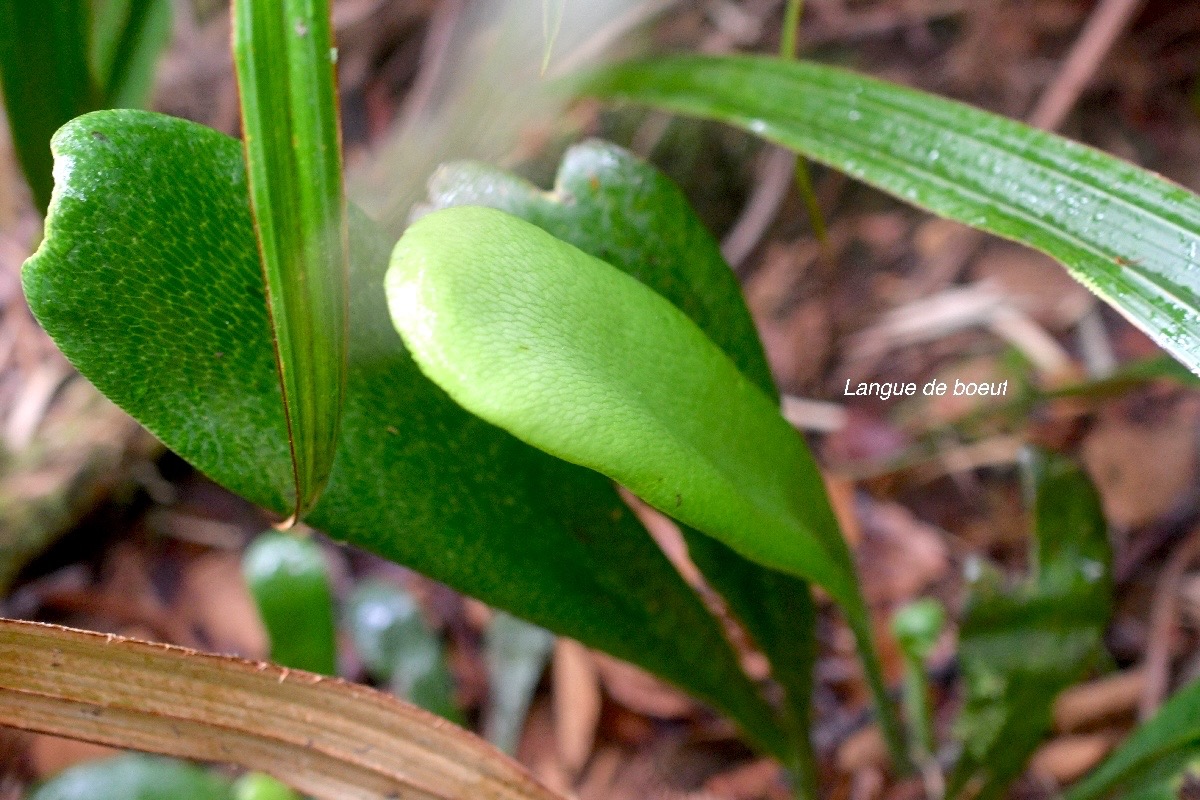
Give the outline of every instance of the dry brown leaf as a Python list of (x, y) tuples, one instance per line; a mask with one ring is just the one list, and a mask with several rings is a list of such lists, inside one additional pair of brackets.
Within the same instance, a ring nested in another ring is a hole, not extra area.
[(197, 760), (225, 762), (268, 773), (318, 800), (383, 800), (402, 796), (409, 800), (561, 800), (560, 796), (537, 784), (523, 768), (480, 739), (434, 715), (363, 686), (270, 665), (38, 623), (0, 620), (0, 725)]
[(878, 725), (872, 724), (860, 729), (846, 739), (837, 750), (836, 763), (839, 770), (845, 773), (855, 773), (868, 769), (885, 769), (890, 762), (886, 743)]
[(949, 569), (948, 534), (918, 519), (906, 508), (896, 503), (871, 500), (859, 504), (859, 517), (864, 533), (862, 542), (857, 551), (865, 594), (872, 605), (898, 604), (915, 598), (931, 585), (942, 579)]
[(1083, 460), (1101, 495), (1106, 518), (1114, 525), (1126, 529), (1146, 524), (1170, 512), (1181, 497), (1196, 483), (1197, 414), (1189, 409), (1177, 408), (1143, 424), (1115, 416), (1106, 416), (1085, 441), (1082, 450)]
[(1047, 743), (1036, 751), (1029, 763), (1029, 771), (1060, 786), (1077, 780), (1097, 765), (1119, 741), (1119, 736), (1111, 732), (1062, 736)]

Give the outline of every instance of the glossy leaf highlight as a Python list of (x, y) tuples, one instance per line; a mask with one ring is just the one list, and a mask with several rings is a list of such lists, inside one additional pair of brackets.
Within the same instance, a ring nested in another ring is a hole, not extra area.
[(232, 5), (234, 58), (240, 95), (250, 198), (261, 256), (294, 472), (296, 520), (311, 509), (328, 481), (337, 445), (339, 423), (345, 391), (348, 331), (348, 232), (341, 166), (341, 143), (334, 74), (335, 62), (328, 0), (235, 0)]
[(735, 124), (937, 214), (1033, 247), (1059, 260), (1069, 272), (1194, 371), (1200, 371), (1200, 198), (1178, 185), (1114, 157), (1047, 132), (949, 100), (829, 66), (749, 56), (680, 56), (620, 65), (584, 77), (581, 92)]

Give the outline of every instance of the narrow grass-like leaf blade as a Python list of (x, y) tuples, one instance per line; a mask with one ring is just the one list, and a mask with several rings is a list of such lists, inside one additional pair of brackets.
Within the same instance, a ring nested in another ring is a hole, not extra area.
[(50, 139), (58, 128), (73, 118), (96, 107), (97, 95), (88, 66), (88, 40), (90, 25), (89, 0), (47, 0), (40, 2), (25, 0), (0, 0), (0, 83), (3, 87), (5, 107), (17, 156), (32, 192), (36, 206), (44, 213), (49, 204), (53, 184)]
[(326, 484), (332, 467), (345, 388), (348, 339), (348, 234), (342, 178), (340, 132), (334, 73), (335, 62), (328, 0), (235, 0), (233, 7), (233, 47), (240, 96), (250, 194), (267, 290), (294, 473), (296, 519), (312, 508)]
[(1070, 273), (1150, 335), (1157, 343), (1196, 372), (1200, 369), (1200, 198), (1179, 186), (1112, 156), (1018, 122), (939, 97), (829, 66), (748, 56), (680, 56), (620, 65), (585, 76), (579, 88), (584, 93), (642, 104), (737, 125), (935, 213), (1036, 248), (1059, 260)]

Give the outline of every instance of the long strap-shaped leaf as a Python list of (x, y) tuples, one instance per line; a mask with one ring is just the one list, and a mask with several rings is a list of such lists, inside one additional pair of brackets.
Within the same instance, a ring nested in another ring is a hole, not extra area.
[(348, 237), (341, 169), (341, 150), (328, 0), (234, 0), (233, 46), (240, 94), (251, 202), (262, 260), (288, 428), (296, 490), (295, 517), (303, 515), (317, 500), (331, 472), (345, 387), (348, 333)]
[(272, 774), (319, 800), (407, 798), (414, 800), (561, 800), (536, 782), (517, 764), (476, 737), (432, 715), (366, 687), (270, 665), (55, 626), (0, 619), (0, 724), (107, 744), (201, 760), (228, 762)]
[(738, 125), (935, 213), (1029, 245), (1059, 259), (1072, 274), (1196, 372), (1200, 368), (1200, 198), (1177, 185), (1109, 155), (1014, 121), (935, 96), (827, 66), (742, 56), (684, 56), (621, 65), (586, 76), (580, 88), (583, 93), (634, 102)]
[(16, 152), (38, 208), (44, 212), (49, 204), (52, 189), (50, 140), (55, 130), (77, 115), (95, 107), (96, 93), (86, 61), (90, 13), (87, 0), (50, 0), (35, 3), (28, 0), (0, 0), (0, 67), (6, 111)]
[[(553, 455), (608, 475), (660, 510), (720, 540), (752, 561), (823, 585), (845, 608), (876, 693), (883, 694), (864, 602), (857, 586), (852, 561), (831, 509), (813, 457), (774, 405), (682, 311), (629, 275), (515, 217), (490, 208), (466, 207), (438, 211), (414, 223), (396, 247), (386, 281), (391, 317), (420, 367), (465, 408)], [(879, 709), (897, 762), (906, 762), (901, 733), (887, 701)]]

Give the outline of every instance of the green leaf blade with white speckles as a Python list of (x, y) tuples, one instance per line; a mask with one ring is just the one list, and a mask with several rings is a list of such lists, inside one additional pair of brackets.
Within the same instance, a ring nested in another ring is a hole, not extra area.
[(825, 65), (749, 56), (679, 56), (614, 66), (586, 76), (578, 88), (584, 93), (734, 124), (937, 214), (1034, 247), (1059, 260), (1072, 275), (1148, 333), (1157, 343), (1194, 371), (1200, 371), (1200, 198), (1185, 189), (1114, 157), (1029, 126), (949, 100)]
[[(739, 723), (756, 746), (783, 757), (789, 750), (785, 737), (712, 618), (602, 477), (550, 458), (463, 411), (419, 373), (391, 324), (381, 289), (391, 243), (367, 220), (351, 208), (351, 335), (347, 393), (333, 474), (308, 522), (329, 534), (401, 563), (523, 618), (638, 664), (715, 706)], [(43, 245), (22, 271), (26, 296), (38, 320), (81, 372), (185, 459), (228, 488), (279, 513), (290, 510), (292, 475), (240, 147), (236, 141), (202, 126), (155, 114), (118, 110), (87, 115), (70, 123), (54, 139), (59, 179)]]

